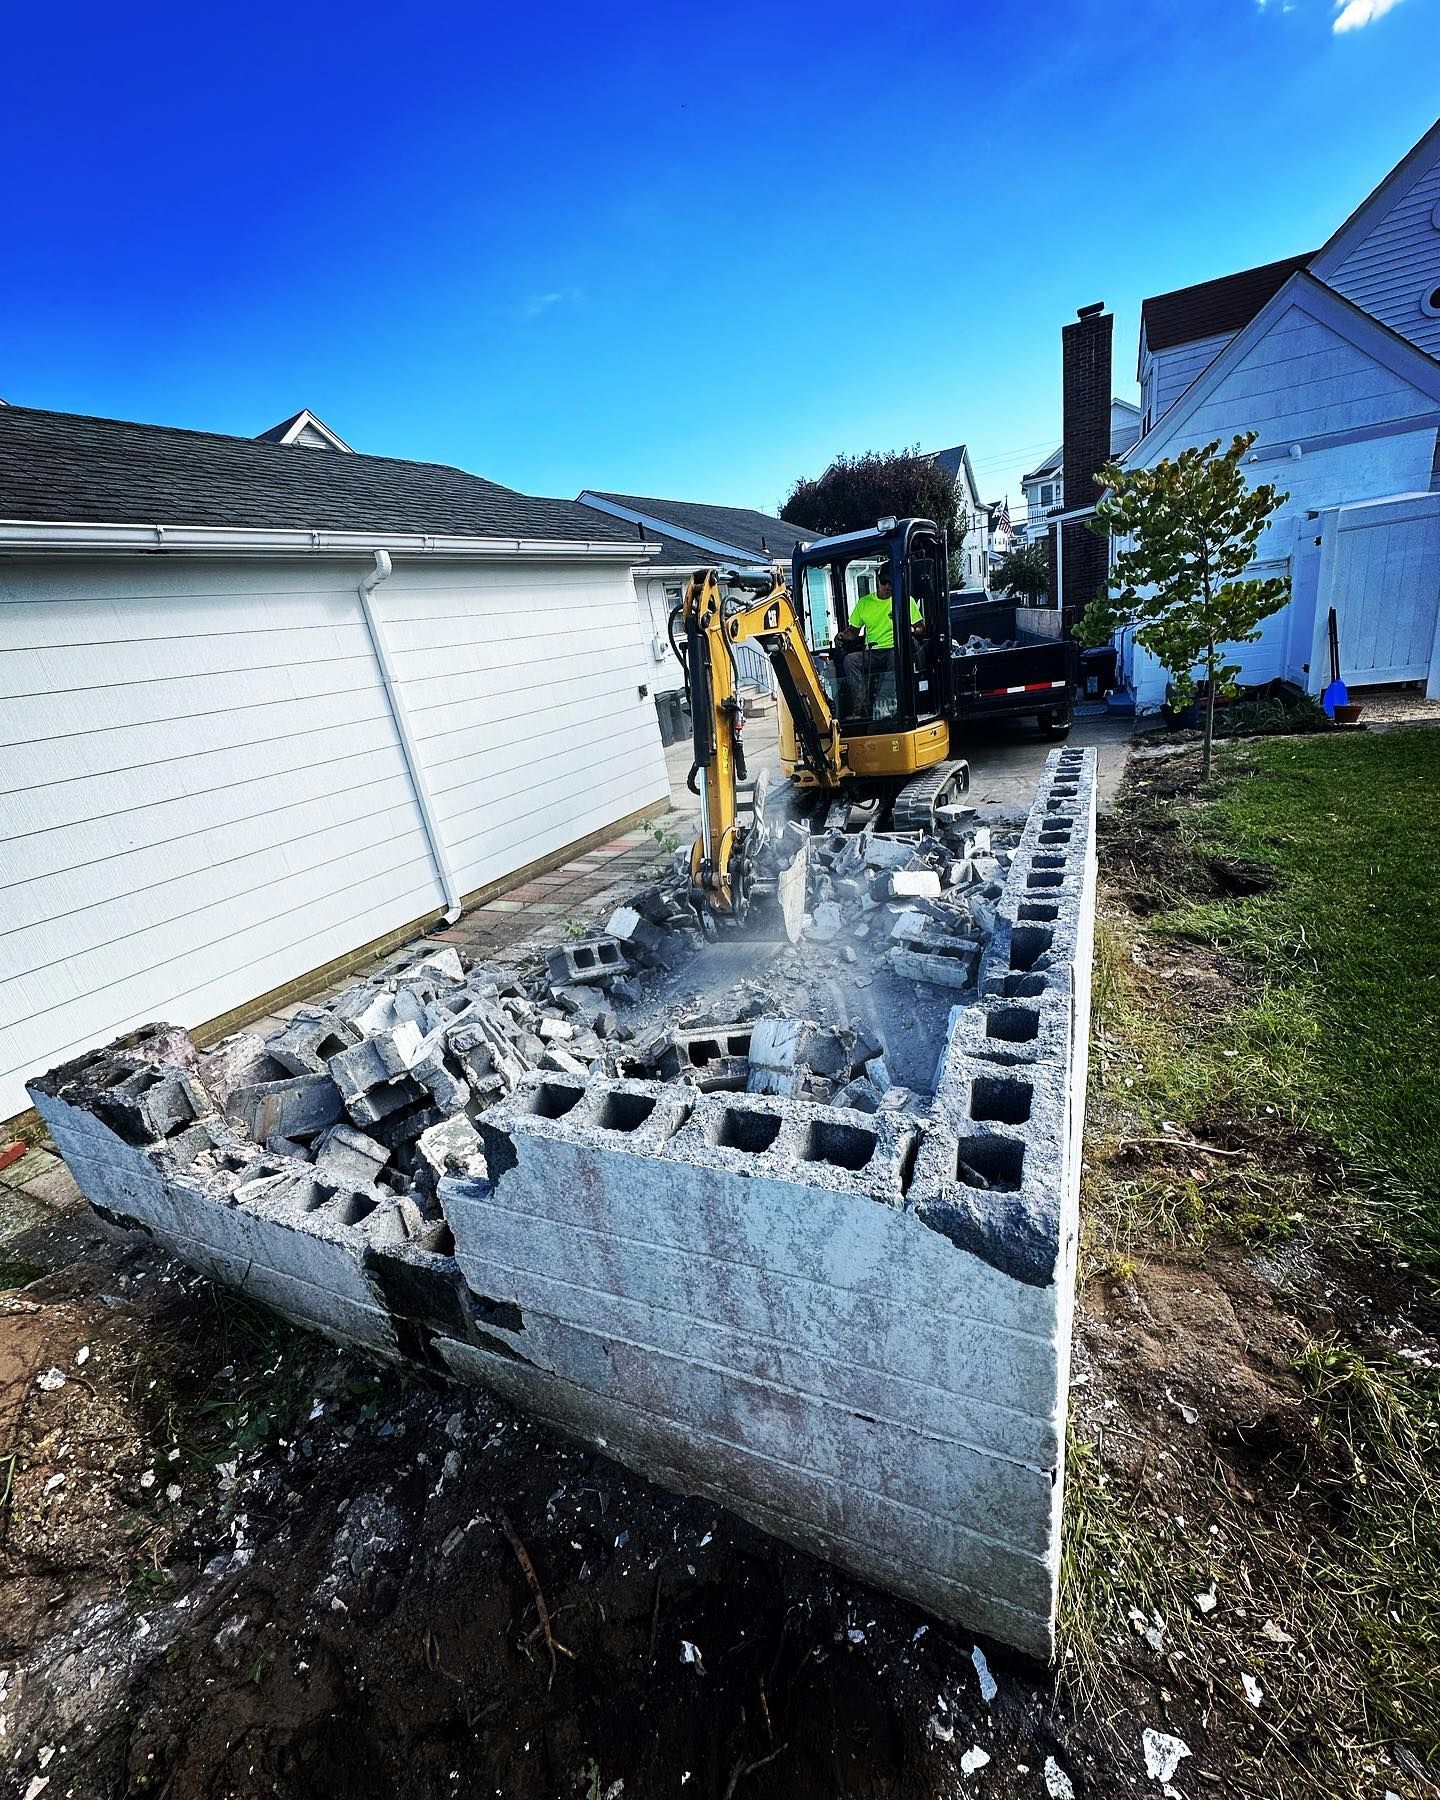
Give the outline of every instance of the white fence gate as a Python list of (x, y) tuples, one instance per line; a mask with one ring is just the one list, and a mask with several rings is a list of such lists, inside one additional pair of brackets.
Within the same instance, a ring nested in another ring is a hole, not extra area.
[(1351, 686), (1425, 680), (1429, 694), (1440, 697), (1440, 499), (1440, 493), (1425, 493), (1325, 510), (1320, 519), (1320, 562), (1311, 659), (1311, 687), (1321, 689), (1330, 678), (1326, 631), (1330, 608), (1337, 612), (1342, 678)]

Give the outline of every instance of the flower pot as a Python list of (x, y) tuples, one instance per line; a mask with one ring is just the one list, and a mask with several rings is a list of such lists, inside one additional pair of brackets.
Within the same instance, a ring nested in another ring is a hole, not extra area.
[(1337, 725), (1352, 725), (1358, 723), (1363, 710), (1362, 704), (1353, 702), (1342, 704), (1336, 704), (1334, 711), (1334, 718)]

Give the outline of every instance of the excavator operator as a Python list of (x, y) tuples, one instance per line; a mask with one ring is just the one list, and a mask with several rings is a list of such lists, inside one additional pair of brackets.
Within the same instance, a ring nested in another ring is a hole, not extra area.
[[(887, 563), (875, 573), (875, 590), (860, 595), (851, 612), (849, 625), (837, 634), (841, 681), (849, 717), (868, 717), (886, 682), (893, 693), (895, 665), (892, 570)], [(913, 597), (910, 603), (911, 628), (921, 623), (921, 610)]]

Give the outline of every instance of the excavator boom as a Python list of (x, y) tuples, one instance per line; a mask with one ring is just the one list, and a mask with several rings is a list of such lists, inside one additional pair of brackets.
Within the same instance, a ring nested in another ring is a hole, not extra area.
[[(692, 710), (694, 763), (690, 782), (700, 799), (701, 827), (691, 851), (691, 887), (699, 904), (715, 913), (743, 917), (765, 825), (757, 810), (747, 824), (740, 821), (736, 786), (747, 778), (740, 736), (742, 713), (733, 650), (736, 645), (756, 643), (768, 654), (796, 729), (802, 757), (821, 785), (838, 788), (842, 777), (842, 748), (836, 721), (783, 581), (755, 577), (709, 569), (696, 572), (687, 586), (681, 609), (685, 632), (684, 660)], [(732, 600), (727, 612), (727, 589), (758, 593), (749, 604)]]

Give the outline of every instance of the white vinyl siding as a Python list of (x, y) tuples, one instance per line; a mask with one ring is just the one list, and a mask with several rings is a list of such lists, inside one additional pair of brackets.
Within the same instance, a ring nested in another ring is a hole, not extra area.
[[(21, 559), (0, 564), (0, 1118), (25, 1107), (24, 1078), (138, 1023), (163, 1018), (189, 1026), (218, 1015), (443, 905), (442, 892), (356, 592), (364, 561), (269, 562), (137, 557), (99, 561)], [(442, 817), (462, 891), (485, 884), (665, 795), (653, 707), (637, 697), (638, 652), (630, 571), (623, 565), (401, 565), (376, 596)]]
[[(1422, 417), (1434, 412), (1435, 402), (1296, 301), (1287, 307), (1161, 446), (1158, 442), (1147, 460), (1174, 454), (1180, 448), (1253, 428), (1262, 446)], [(1269, 476), (1284, 485), (1283, 471)]]
[(1338, 264), (1322, 274), (1322, 279), (1354, 303), (1433, 356), (1440, 357), (1440, 318), (1422, 310), (1421, 299), (1440, 286), (1440, 231), (1435, 214), (1440, 205), (1440, 164), (1438, 160)]
[(668, 790), (653, 700), (638, 691), (652, 682), (647, 659), (642, 655), (631, 570), (617, 563), (603, 573), (579, 563), (517, 569), (403, 564), (377, 594), (390, 653), (460, 889), (469, 892), (664, 796)]
[(1146, 372), (1144, 404), (1152, 427), (1174, 402), (1210, 364), (1232, 339), (1234, 333), (1222, 333), (1151, 353), (1151, 360)]

